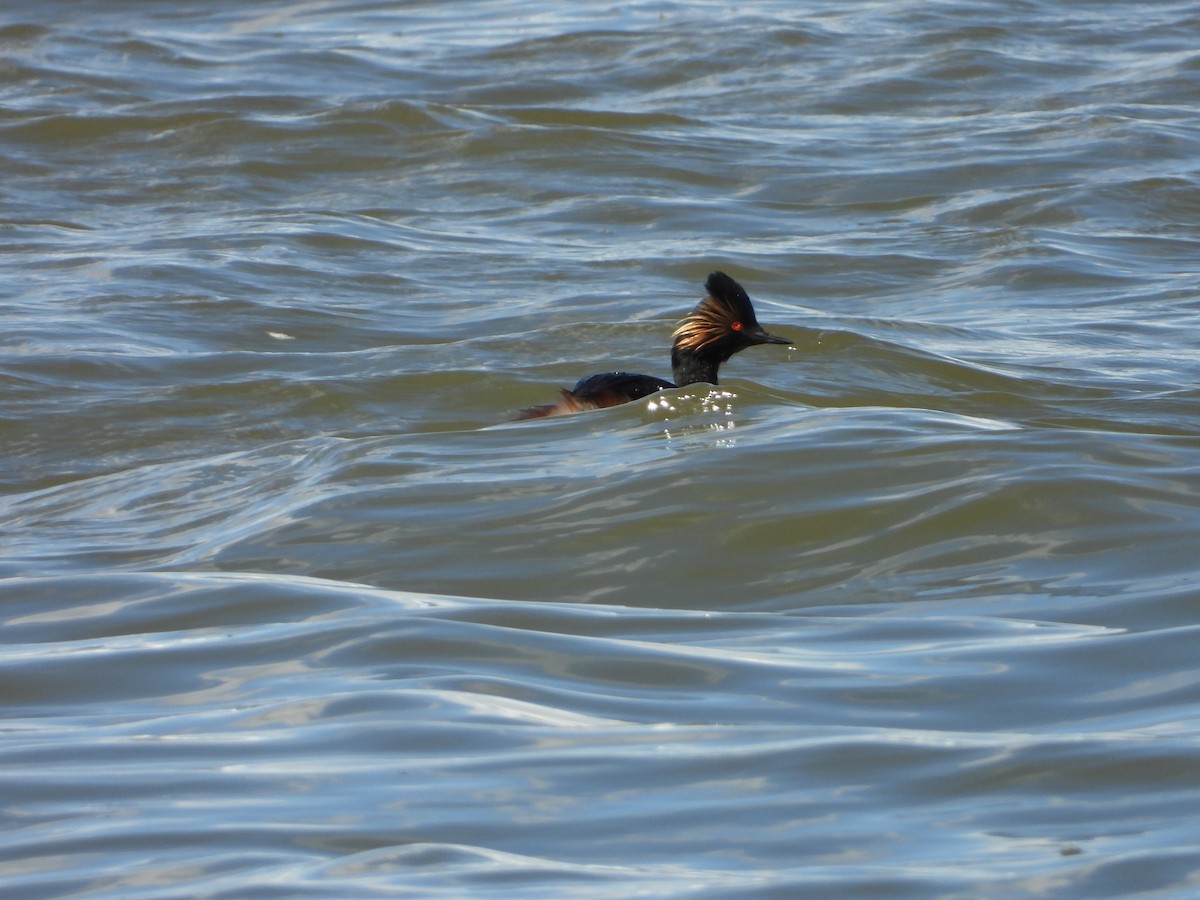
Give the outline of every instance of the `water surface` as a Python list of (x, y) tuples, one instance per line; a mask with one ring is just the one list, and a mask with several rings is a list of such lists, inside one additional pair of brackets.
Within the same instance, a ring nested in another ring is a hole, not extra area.
[[(506, 3), (94, 3), (16, 7), (0, 15), (0, 317), (1, 884), (27, 897), (488, 896), (1190, 897), (1199, 878), (1200, 676), (1196, 667), (1200, 444), (1199, 65), (1194, 4), (1012, 3), (634, 3), (612, 8)], [(519, 424), (510, 419), (584, 375), (616, 368), (667, 376), (669, 332), (716, 268), (741, 280), (764, 324), (794, 344), (751, 349), (725, 365), (720, 387), (694, 386), (620, 408)]]

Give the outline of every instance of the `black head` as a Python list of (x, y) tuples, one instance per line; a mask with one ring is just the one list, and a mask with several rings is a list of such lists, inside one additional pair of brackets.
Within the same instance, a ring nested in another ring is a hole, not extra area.
[(721, 272), (713, 272), (706, 281), (707, 296), (679, 323), (674, 333), (674, 353), (710, 356), (723, 362), (741, 350), (759, 344), (791, 344), (790, 340), (768, 334), (758, 323), (750, 299), (744, 289), (732, 278)]

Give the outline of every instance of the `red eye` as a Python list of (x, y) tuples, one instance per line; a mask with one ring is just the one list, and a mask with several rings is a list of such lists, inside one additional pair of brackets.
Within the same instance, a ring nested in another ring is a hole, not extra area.
[(731, 329), (735, 331), (739, 331), (743, 330), (743, 324), (739, 321), (734, 321), (730, 326)]

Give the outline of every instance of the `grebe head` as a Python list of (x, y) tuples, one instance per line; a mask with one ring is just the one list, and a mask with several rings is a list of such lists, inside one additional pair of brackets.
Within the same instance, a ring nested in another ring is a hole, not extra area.
[(691, 353), (712, 353), (720, 356), (723, 361), (742, 349), (759, 344), (791, 344), (790, 340), (768, 334), (758, 323), (751, 301), (744, 289), (733, 279), (721, 272), (713, 272), (706, 282), (707, 296), (678, 325), (673, 335), (675, 349)]
[(713, 272), (706, 281), (707, 295), (678, 325), (675, 331), (672, 358), (677, 385), (705, 381), (715, 384), (717, 367), (739, 351), (758, 344), (791, 344), (790, 340), (767, 333), (759, 324), (748, 294), (734, 279), (721, 272)]

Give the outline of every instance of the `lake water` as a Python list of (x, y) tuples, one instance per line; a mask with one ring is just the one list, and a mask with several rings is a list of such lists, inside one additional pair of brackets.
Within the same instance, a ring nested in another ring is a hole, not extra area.
[[(913, 897), (1196, 897), (1200, 868), (1200, 6), (1182, 2), (632, 2), (93, 2), (9, 3), (0, 14), (0, 797), (0, 885), (8, 897)], [(717, 268), (745, 284), (766, 327), (794, 343), (745, 351), (723, 367), (720, 388), (697, 385), (615, 409), (514, 424), (515, 413), (592, 373), (620, 368), (668, 377), (670, 332)]]

